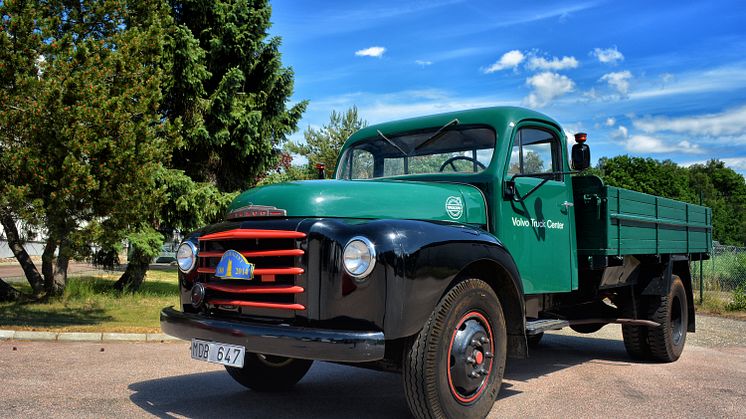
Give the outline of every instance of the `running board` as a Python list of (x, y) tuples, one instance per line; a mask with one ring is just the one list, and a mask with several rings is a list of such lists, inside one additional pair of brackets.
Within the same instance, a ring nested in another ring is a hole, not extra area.
[(569, 326), (570, 322), (566, 320), (554, 319), (536, 319), (538, 320), (526, 321), (526, 333), (528, 336), (537, 335), (542, 333), (548, 330), (558, 330)]
[(639, 319), (619, 318), (596, 318), (594, 319), (581, 319), (573, 320), (551, 319), (539, 319), (526, 322), (526, 334), (530, 336), (539, 334), (549, 330), (557, 330), (574, 325), (597, 324), (605, 324), (614, 323), (626, 325), (632, 325), (652, 327), (659, 327), (661, 324), (650, 320)]

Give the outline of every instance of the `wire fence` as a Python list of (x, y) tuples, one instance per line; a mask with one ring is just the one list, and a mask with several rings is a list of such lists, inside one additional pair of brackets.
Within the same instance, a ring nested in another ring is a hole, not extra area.
[(700, 289), (700, 298), (714, 297), (726, 301), (731, 301), (736, 294), (743, 293), (746, 288), (746, 247), (731, 246), (714, 244), (710, 260), (700, 262), (692, 262), (691, 266), (692, 276), (698, 284)]

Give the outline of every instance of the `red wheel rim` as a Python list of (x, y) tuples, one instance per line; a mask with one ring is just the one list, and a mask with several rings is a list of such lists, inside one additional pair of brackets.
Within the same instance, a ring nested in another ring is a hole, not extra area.
[(492, 331), (488, 320), (482, 313), (475, 311), (469, 311), (459, 320), (451, 338), (448, 351), (448, 365), (447, 372), (449, 385), (451, 393), (456, 400), (463, 404), (473, 403), (482, 393), (487, 386), (494, 362), (494, 341)]

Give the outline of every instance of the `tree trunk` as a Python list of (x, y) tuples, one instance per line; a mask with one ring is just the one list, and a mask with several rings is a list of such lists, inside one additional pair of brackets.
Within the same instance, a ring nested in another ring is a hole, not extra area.
[(42, 256), (42, 271), (44, 279), (44, 283), (52, 282), (54, 274), (55, 252), (57, 248), (56, 240), (55, 242), (51, 237), (47, 239)]
[(60, 254), (57, 256), (57, 260), (54, 267), (50, 281), (44, 281), (44, 288), (49, 296), (61, 296), (65, 291), (65, 287), (67, 284), (67, 268), (70, 263), (70, 255), (67, 254), (67, 248), (64, 244), (60, 246)]
[(48, 296), (58, 296), (63, 294), (66, 285), (68, 265), (69, 265), (69, 256), (67, 247), (64, 241), (60, 244), (58, 257), (54, 258), (54, 253), (57, 247), (53, 239), (49, 237), (42, 257), (42, 269), (44, 276), (44, 288)]
[(35, 296), (39, 296), (44, 290), (44, 280), (34, 263), (23, 246), (14, 219), (7, 213), (3, 212), (0, 216), (0, 222), (4, 228), (7, 237), (8, 243), (15, 257), (21, 266), (28, 281), (31, 286)]
[(23, 295), (22, 293), (4, 281), (0, 277), (0, 302), (18, 301)]
[(146, 273), (151, 259), (135, 246), (133, 246), (131, 257), (125, 271), (114, 285), (114, 288), (120, 291), (136, 292), (140, 287), (145, 278)]

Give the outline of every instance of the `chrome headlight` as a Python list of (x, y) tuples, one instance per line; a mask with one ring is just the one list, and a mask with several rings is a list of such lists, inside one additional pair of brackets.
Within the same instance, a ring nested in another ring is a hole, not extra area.
[(176, 258), (179, 269), (184, 273), (188, 273), (193, 270), (196, 265), (197, 255), (198, 252), (196, 247), (191, 241), (186, 241), (181, 244), (177, 250)]
[(343, 252), (344, 266), (347, 273), (357, 279), (361, 279), (369, 275), (375, 266), (376, 258), (375, 247), (367, 238), (360, 236), (352, 238), (346, 245)]

